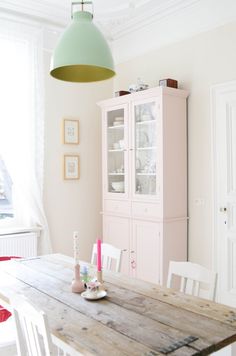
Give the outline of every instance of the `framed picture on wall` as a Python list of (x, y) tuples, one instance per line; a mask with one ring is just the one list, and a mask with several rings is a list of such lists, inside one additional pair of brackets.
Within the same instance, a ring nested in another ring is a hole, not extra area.
[(63, 122), (63, 143), (66, 144), (79, 144), (79, 120), (68, 119), (64, 119)]
[(67, 154), (65, 154), (64, 157), (64, 179), (67, 180), (78, 180), (80, 175), (79, 159), (79, 155)]

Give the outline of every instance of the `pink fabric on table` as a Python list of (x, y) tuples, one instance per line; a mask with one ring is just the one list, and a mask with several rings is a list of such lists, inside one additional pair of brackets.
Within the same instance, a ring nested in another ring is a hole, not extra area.
[(6, 309), (1, 306), (0, 307), (0, 323), (6, 321), (11, 315), (11, 313)]
[[(7, 320), (11, 315), (11, 313), (6, 309), (0, 305), (0, 322), (3, 322)], [(0, 261), (5, 261), (10, 260), (14, 258), (21, 258), (17, 256), (0, 256)]]
[(0, 256), (0, 261), (5, 261), (10, 260), (16, 258), (22, 258), (18, 256)]

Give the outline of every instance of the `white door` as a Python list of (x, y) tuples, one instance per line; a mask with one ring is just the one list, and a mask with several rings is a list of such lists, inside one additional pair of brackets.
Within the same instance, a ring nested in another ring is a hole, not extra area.
[[(236, 81), (212, 87), (213, 141), (214, 171), (214, 223), (215, 266), (219, 274), (218, 283), (218, 293), (217, 300), (218, 302), (236, 307)], [(234, 343), (232, 353), (228, 355), (236, 356), (236, 347)]]

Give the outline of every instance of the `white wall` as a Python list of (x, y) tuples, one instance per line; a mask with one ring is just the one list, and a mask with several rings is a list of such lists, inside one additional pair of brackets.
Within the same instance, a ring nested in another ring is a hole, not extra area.
[[(73, 256), (73, 231), (78, 230), (80, 235), (80, 253), (81, 259), (90, 260), (92, 244), (101, 233), (101, 181), (101, 120), (100, 109), (96, 106), (96, 102), (111, 96), (112, 88), (112, 80), (99, 83), (83, 84), (67, 83), (53, 79), (49, 74), (50, 52), (44, 51), (45, 71), (45, 169), (44, 192), (44, 203), (50, 229), (53, 248), (53, 252), (58, 252)], [(80, 125), (80, 144), (76, 146), (62, 144), (61, 134), (63, 118), (72, 118), (79, 119)], [(79, 181), (63, 181), (63, 157), (64, 153), (79, 153), (81, 166), (80, 177)]]
[[(212, 190), (211, 129), (210, 106), (210, 87), (214, 84), (236, 79), (236, 22), (199, 35), (187, 40), (153, 51), (117, 66), (117, 74), (115, 82), (115, 90), (127, 90), (129, 84), (137, 82), (137, 76), (141, 78), (152, 87), (158, 85), (159, 79), (172, 78), (179, 80), (179, 87), (190, 90), (188, 107), (189, 173), (189, 260), (200, 263), (208, 267), (212, 267)], [(197, 199), (203, 199), (203, 205), (198, 205)]]

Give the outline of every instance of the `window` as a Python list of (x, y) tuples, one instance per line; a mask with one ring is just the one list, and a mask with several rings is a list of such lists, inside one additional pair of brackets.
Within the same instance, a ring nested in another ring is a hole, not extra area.
[(0, 173), (1, 189), (0, 212), (0, 221), (10, 219), (13, 223), (14, 218), (20, 215), (19, 211), (23, 207), (18, 205), (20, 193), (19, 188), (26, 195), (30, 188), (29, 183), (30, 160), (33, 158), (31, 154), (33, 146), (33, 139), (34, 135), (33, 128), (33, 123), (35, 119), (32, 107), (34, 96), (32, 92), (32, 83), (31, 42), (22, 34), (14, 34), (14, 30), (8, 34), (2, 33), (0, 25), (0, 75), (1, 79), (0, 84), (0, 98), (1, 102), (0, 109)]
[(50, 253), (50, 244), (48, 227), (42, 200), (42, 190), (44, 139), (43, 82), (44, 75), (42, 57), (43, 53), (42, 38), (42, 28), (25, 24), (11, 20), (0, 18), (0, 103), (0, 222), (0, 227), (29, 228), (40, 227), (41, 232), (39, 253)]

